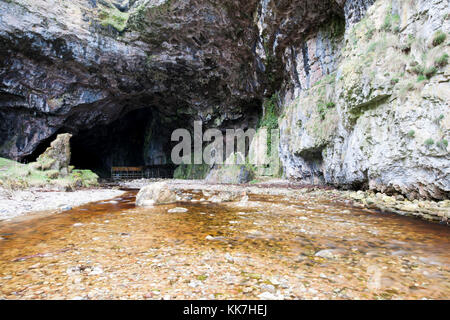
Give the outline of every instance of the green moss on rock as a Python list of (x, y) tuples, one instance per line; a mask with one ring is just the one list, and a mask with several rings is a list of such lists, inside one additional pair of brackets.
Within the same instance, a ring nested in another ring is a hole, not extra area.
[(174, 173), (174, 178), (177, 179), (202, 179), (206, 178), (206, 177), (209, 172), (210, 168), (210, 166), (206, 164), (190, 164), (188, 165), (181, 165), (177, 167)]
[(127, 12), (122, 12), (113, 6), (109, 8), (104, 7), (100, 10), (99, 15), (101, 25), (105, 27), (111, 26), (112, 27), (118, 31), (121, 32), (125, 30), (129, 17), (130, 14)]

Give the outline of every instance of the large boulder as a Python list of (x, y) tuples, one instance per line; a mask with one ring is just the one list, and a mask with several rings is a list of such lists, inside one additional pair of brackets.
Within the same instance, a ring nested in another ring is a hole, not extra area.
[(45, 152), (40, 155), (37, 159), (36, 163), (31, 164), (34, 168), (47, 171), (48, 169), (56, 174), (57, 172), (62, 176), (66, 176), (71, 172), (70, 163), (71, 157), (70, 142), (71, 134), (65, 133), (67, 134), (59, 134), (56, 138), (46, 150)]
[(139, 192), (136, 198), (136, 205), (142, 207), (151, 206), (155, 204), (165, 204), (172, 203), (177, 201), (176, 193), (170, 189), (169, 185), (165, 182), (156, 182), (142, 188)]

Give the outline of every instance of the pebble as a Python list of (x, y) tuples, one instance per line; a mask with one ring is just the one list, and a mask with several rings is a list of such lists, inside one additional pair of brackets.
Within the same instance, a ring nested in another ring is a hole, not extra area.
[(202, 282), (198, 280), (191, 280), (188, 285), (189, 286), (193, 288), (195, 288), (202, 285)]
[(79, 227), (84, 225), (81, 223), (76, 223), (72, 226), (75, 227)]
[(334, 259), (338, 257), (338, 255), (335, 250), (331, 249), (324, 249), (326, 250), (321, 250), (316, 253), (315, 252), (315, 256), (324, 258), (329, 259)]
[(226, 261), (230, 262), (234, 262), (234, 258), (228, 253), (226, 253), (225, 256), (224, 255)]
[(94, 267), (90, 273), (88, 274), (91, 275), (98, 275), (103, 274), (104, 271), (103, 270), (101, 267)]
[(168, 210), (168, 213), (183, 213), (188, 212), (188, 209), (180, 207), (178, 207)]
[(278, 297), (271, 293), (266, 291), (267, 292), (264, 292), (258, 295), (258, 298), (262, 300), (276, 300), (281, 298), (279, 297)]
[(275, 293), (276, 290), (274, 286), (269, 284), (262, 284), (260, 288), (266, 292), (273, 293)]

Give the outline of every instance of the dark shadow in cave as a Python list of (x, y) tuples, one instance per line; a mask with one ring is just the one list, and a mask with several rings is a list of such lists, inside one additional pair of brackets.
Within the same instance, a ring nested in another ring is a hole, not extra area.
[[(146, 167), (145, 173), (152, 172), (152, 177), (172, 177), (176, 166), (172, 164), (170, 158), (172, 149), (178, 142), (171, 141), (172, 131), (178, 128), (185, 128), (192, 131), (192, 122), (188, 115), (183, 114), (179, 115), (165, 114), (154, 108), (142, 108), (128, 112), (113, 122), (106, 124), (98, 124), (91, 128), (82, 130), (74, 130), (73, 126), (63, 127), (39, 145), (32, 154), (24, 159), (28, 162), (36, 161), (37, 157), (45, 151), (58, 134), (69, 132), (73, 135), (71, 139), (71, 164), (77, 169), (88, 169), (93, 171), (103, 178), (111, 178), (111, 167)], [(255, 99), (246, 102), (242, 107), (246, 109), (246, 114), (235, 120), (225, 120), (222, 124), (222, 129), (229, 128), (240, 128), (244, 130), (256, 127), (258, 121), (261, 101)], [(164, 171), (163, 175), (154, 175), (152, 171), (159, 172), (158, 168)]]
[[(170, 142), (172, 126), (168, 125), (161, 125), (159, 119), (162, 117), (151, 108), (144, 108), (129, 112), (118, 119), (108, 124), (97, 125), (92, 128), (73, 132), (69, 129), (63, 127), (54, 134), (40, 143), (31, 155), (23, 158), (23, 162), (33, 162), (47, 149), (58, 134), (69, 132), (73, 134), (71, 141), (71, 164), (77, 169), (88, 169), (93, 171), (103, 178), (111, 178), (111, 167), (134, 167), (149, 166), (153, 168), (163, 165), (169, 164), (164, 171), (165, 177), (172, 176), (173, 170), (170, 165), (170, 153), (174, 143)], [(175, 122), (171, 125), (176, 126)]]
[(138, 109), (130, 112), (124, 116), (107, 125), (99, 125), (87, 130), (83, 130), (74, 135), (71, 140), (72, 159), (71, 163), (77, 168), (94, 170), (100, 177), (110, 177), (111, 166), (141, 166), (145, 165), (144, 152), (144, 148), (147, 130), (152, 121), (153, 117), (151, 109)]

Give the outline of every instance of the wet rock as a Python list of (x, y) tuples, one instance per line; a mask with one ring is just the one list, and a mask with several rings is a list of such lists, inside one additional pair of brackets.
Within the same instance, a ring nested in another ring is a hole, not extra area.
[(274, 286), (270, 284), (262, 284), (261, 287), (262, 290), (266, 292), (272, 293), (272, 294), (276, 292), (276, 290)]
[(258, 295), (258, 298), (262, 300), (280, 300), (284, 299), (284, 297), (280, 295), (276, 295), (272, 293), (266, 291)]
[(335, 259), (339, 258), (342, 254), (342, 250), (336, 249), (324, 249), (326, 250), (321, 250), (315, 253), (315, 256), (324, 258), (329, 259)]
[(155, 204), (165, 204), (172, 203), (177, 201), (176, 194), (173, 190), (171, 190), (166, 182), (156, 182), (142, 188), (136, 197), (136, 205), (145, 207), (146, 206), (151, 206)]
[(234, 258), (228, 253), (227, 252), (224, 256), (224, 257), (226, 261), (232, 263), (234, 262)]
[(242, 198), (246, 196), (245, 193), (241, 192), (226, 191), (222, 191), (212, 197), (208, 199), (208, 201), (216, 203), (226, 202), (237, 201), (241, 200)]
[(168, 210), (168, 213), (183, 213), (188, 212), (188, 209), (180, 207), (178, 207)]

